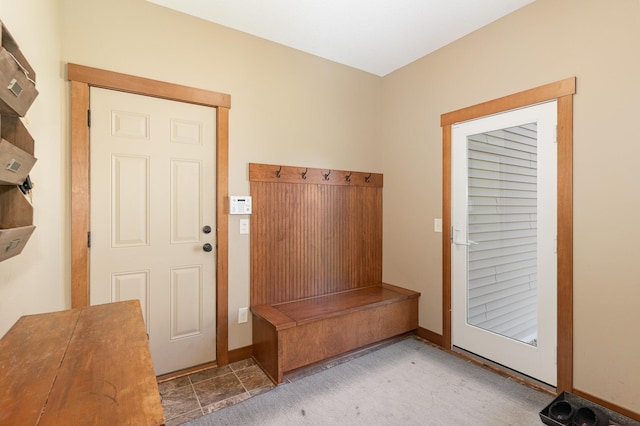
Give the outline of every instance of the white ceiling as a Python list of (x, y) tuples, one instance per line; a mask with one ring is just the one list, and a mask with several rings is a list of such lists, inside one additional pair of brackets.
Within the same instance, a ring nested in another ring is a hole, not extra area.
[(147, 0), (153, 3), (163, 6), (318, 56), (381, 76), (388, 74), (534, 1), (530, 0)]

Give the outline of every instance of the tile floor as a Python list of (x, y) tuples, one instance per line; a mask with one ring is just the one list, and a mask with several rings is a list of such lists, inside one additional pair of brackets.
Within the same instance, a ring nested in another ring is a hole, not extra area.
[(177, 425), (237, 403), (274, 388), (273, 384), (251, 358), (222, 367), (215, 367), (158, 384), (167, 426)]
[[(243, 401), (251, 397), (273, 389), (275, 386), (253, 359), (248, 359), (222, 367), (216, 367), (158, 384), (167, 426), (175, 426)], [(296, 381), (369, 353), (408, 337), (400, 336), (309, 366), (298, 370), (286, 376), (283, 384)], [(409, 337), (423, 340), (416, 336)]]

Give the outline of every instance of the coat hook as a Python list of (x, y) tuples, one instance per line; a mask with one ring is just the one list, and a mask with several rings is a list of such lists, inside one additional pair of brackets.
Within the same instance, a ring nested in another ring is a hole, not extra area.
[(331, 170), (329, 170), (328, 173), (324, 174), (323, 174), (325, 182), (326, 181), (330, 180), (329, 179), (330, 173), (331, 175)]
[(308, 170), (308, 168), (306, 168), (304, 172), (301, 173), (301, 176), (303, 180), (306, 180), (307, 177), (306, 177)]
[(280, 166), (279, 170), (276, 171), (276, 178), (278, 178), (278, 180), (281, 176), (282, 166)]
[(346, 182), (350, 182), (351, 178), (351, 176), (353, 172), (348, 172), (350, 173), (346, 176), (345, 177)]
[(365, 177), (365, 182), (368, 183), (370, 182), (370, 179), (372, 175), (372, 173), (369, 174), (369, 175)]

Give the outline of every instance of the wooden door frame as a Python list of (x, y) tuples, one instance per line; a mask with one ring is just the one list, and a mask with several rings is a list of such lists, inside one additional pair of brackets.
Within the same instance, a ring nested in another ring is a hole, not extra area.
[(218, 365), (228, 365), (228, 216), (225, 210), (226, 200), (228, 196), (228, 160), (230, 95), (154, 80), (68, 63), (67, 68), (67, 78), (71, 83), (71, 279), (71, 296), (72, 308), (89, 306), (89, 277), (90, 259), (87, 240), (90, 229), (90, 154), (88, 116), (90, 87), (95, 87), (212, 107), (216, 109), (216, 214), (217, 236), (216, 281), (216, 361)]
[(570, 78), (441, 115), (441, 124), (443, 131), (443, 227), (442, 241), (443, 261), (443, 345), (447, 350), (452, 348), (451, 326), (451, 216), (451, 133), (453, 124), (547, 101), (557, 100), (557, 137), (558, 149), (557, 206), (558, 210), (557, 265), (557, 392), (573, 391), (573, 203), (573, 96), (576, 92), (576, 77)]

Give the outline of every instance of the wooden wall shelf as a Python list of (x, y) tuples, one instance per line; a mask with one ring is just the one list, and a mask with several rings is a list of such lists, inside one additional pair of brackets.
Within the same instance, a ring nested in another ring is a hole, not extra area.
[(37, 96), (38, 92), (35, 87), (35, 72), (31, 67), (19, 48), (17, 44), (3, 23), (0, 20), (1, 32), (0, 61), (0, 114), (24, 116)]
[(35, 226), (27, 226), (8, 229), (0, 229), (0, 261), (4, 260), (17, 255), (21, 253), (32, 234), (35, 229)]
[(3, 167), (0, 168), (0, 185), (20, 185), (24, 182), (35, 163), (36, 159), (33, 155), (19, 148), (3, 138), (0, 142), (0, 163)]
[(15, 186), (0, 186), (0, 261), (1, 261), (20, 254), (35, 229), (33, 225), (33, 209), (30, 203), (19, 189)]
[(35, 73), (22, 53), (14, 39), (1, 21), (0, 22), (0, 160), (0, 261), (20, 254), (35, 229), (33, 225), (33, 206), (17, 186), (24, 184), (32, 168), (37, 160), (34, 156), (34, 141), (20, 118), (24, 116), (38, 95), (35, 85)]

